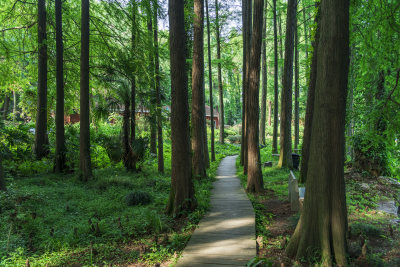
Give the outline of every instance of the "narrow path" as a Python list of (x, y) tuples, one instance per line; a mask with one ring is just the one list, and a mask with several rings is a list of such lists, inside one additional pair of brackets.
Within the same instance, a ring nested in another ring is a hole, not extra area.
[(255, 226), (255, 215), (252, 205), (240, 184), (239, 180), (236, 176), (236, 169), (235, 164), (237, 156), (229, 156), (222, 160), (217, 172), (217, 180), (214, 184), (211, 196), (211, 207), (209, 211), (201, 221), (198, 228), (194, 232), (191, 238), (183, 252), (183, 256), (178, 262), (176, 266), (245, 266), (248, 261), (256, 255)]

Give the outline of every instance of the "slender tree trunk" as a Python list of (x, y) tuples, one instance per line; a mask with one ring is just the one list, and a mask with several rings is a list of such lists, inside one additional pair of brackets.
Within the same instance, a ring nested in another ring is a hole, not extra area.
[(204, 86), (204, 34), (203, 30), (204, 26), (204, 0), (194, 0), (194, 29), (192, 75), (192, 140), (193, 162), (193, 173), (195, 177), (202, 178), (206, 176), (206, 169), (204, 159), (204, 134), (203, 130), (204, 122)]
[(45, 0), (38, 0), (38, 51), (39, 49), (38, 58), (38, 91), (37, 114), (36, 119), (35, 142), (34, 149), (35, 155), (37, 159), (41, 159), (47, 155), (49, 151), (48, 147), (47, 128), (47, 58), (47, 44), (46, 21), (46, 5)]
[(186, 69), (181, 69), (186, 67), (185, 23), (184, 12), (184, 2), (181, 0), (169, 0), (170, 49), (171, 88), (171, 133), (172, 147), (171, 186), (170, 195), (167, 207), (167, 212), (175, 216), (180, 216), (182, 211), (189, 210), (193, 210), (196, 206), (196, 202), (192, 177), (189, 119), (188, 94), (188, 79)]
[(250, 192), (259, 192), (263, 191), (263, 179), (261, 169), (259, 142), (259, 94), (260, 72), (260, 63), (263, 28), (264, 0), (254, 0), (254, 11), (253, 26), (251, 48), (249, 81), (248, 94), (248, 151), (248, 168), (247, 191)]
[(305, 41), (305, 52), (306, 60), (307, 64), (306, 65), (306, 69), (305, 74), (306, 72), (306, 77), (307, 85), (309, 85), (309, 74), (308, 70), (309, 68), (307, 66), (309, 66), (308, 63), (308, 33), (307, 31), (308, 27), (306, 21), (306, 5), (304, 0), (302, 2), (303, 12), (302, 10), (303, 20), (304, 35)]
[(218, 11), (219, 11), (218, 0), (215, 0), (216, 12), (216, 34), (217, 48), (218, 70), (218, 76), (219, 98), (219, 108), (220, 106), (219, 115), (220, 128), (219, 135), (219, 141), (222, 145), (224, 142), (224, 111), (223, 92), (222, 73), (222, 69), (220, 59), (221, 61), (221, 48), (220, 33), (220, 29)]
[(295, 135), (294, 148), (297, 149), (299, 144), (299, 61), (298, 40), (298, 25), (297, 20), (296, 18), (295, 27), (295, 107), (294, 114), (295, 122), (294, 120), (295, 126)]
[(211, 55), (211, 51), (210, 30), (210, 24), (209, 17), (208, 4), (208, 0), (205, 0), (206, 8), (207, 28), (207, 32), (208, 52), (208, 58), (209, 78), (209, 82), (210, 102), (210, 115), (211, 121), (210, 119), (211, 129), (211, 161), (215, 161), (215, 146), (214, 127), (213, 98), (213, 89), (212, 76)]
[[(262, 89), (261, 110), (261, 114), (260, 135), (260, 143), (264, 145), (266, 144), (265, 139), (266, 117), (266, 113), (267, 91), (267, 60), (266, 51), (267, 53), (266, 46), (266, 21), (267, 19), (265, 15), (263, 20), (262, 39)], [(265, 11), (267, 5), (265, 1), (265, 5), (264, 9)]]
[(55, 3), (56, 25), (56, 64), (56, 85), (57, 89), (56, 112), (56, 143), (55, 160), (55, 164), (54, 169), (56, 173), (62, 172), (65, 168), (66, 159), (65, 148), (64, 125), (64, 83), (63, 60), (63, 48), (62, 15), (62, 0), (56, 0)]
[(311, 132), (313, 120), (314, 108), (315, 94), (315, 90), (317, 74), (317, 53), (314, 51), (318, 51), (319, 47), (320, 29), (320, 10), (317, 5), (317, 13), (315, 18), (316, 24), (316, 28), (315, 32), (314, 41), (312, 42), (313, 48), (311, 67), (309, 82), (309, 86), (307, 96), (307, 100), (305, 120), (302, 149), (302, 157), (300, 169), (300, 174), (299, 183), (306, 183), (308, 170), (308, 161), (310, 154)]
[(16, 90), (13, 90), (13, 121), (14, 123), (17, 117), (17, 97)]
[(161, 80), (160, 73), (159, 53), (158, 36), (158, 5), (157, 0), (154, 0), (154, 36), (155, 58), (155, 68), (156, 90), (157, 114), (157, 121), (158, 155), (158, 170), (160, 173), (164, 173), (164, 164), (163, 143), (162, 115), (161, 94), (160, 78)]
[(279, 122), (278, 118), (279, 102), (279, 93), (278, 88), (279, 80), (278, 69), (278, 47), (277, 26), (276, 4), (277, 0), (273, 0), (273, 6), (274, 38), (274, 115), (273, 136), (272, 154), (277, 154), (278, 152), (278, 144), (277, 146), (278, 140), (278, 126)]
[(124, 105), (125, 109), (123, 113), (123, 151), (124, 149), (123, 162), (125, 167), (127, 171), (130, 171), (134, 169), (133, 165), (135, 164), (131, 145), (130, 144), (129, 131), (130, 133), (130, 99), (128, 98), (124, 101)]
[(280, 139), (280, 156), (278, 166), (291, 168), (293, 167), (292, 156), (291, 124), (292, 118), (292, 94), (293, 72), (294, 37), (294, 30), (296, 19), (296, 7), (297, 5), (296, 0), (288, 0), (287, 18), (286, 27), (285, 50), (284, 70), (283, 79), (283, 84), (281, 100), (281, 116)]
[(242, 122), (241, 133), (242, 131), (241, 140), (241, 146), (240, 163), (243, 167), (244, 165), (246, 151), (245, 153), (246, 141), (246, 130), (245, 126), (246, 118), (246, 111), (245, 113), (246, 107), (246, 81), (247, 73), (246, 75), (247, 49), (247, 45), (246, 38), (248, 29), (247, 28), (247, 17), (248, 1), (246, 0), (242, 0), (242, 28), (243, 50), (243, 64), (242, 69), (243, 67), (242, 74), (243, 74), (242, 79)]
[[(151, 4), (149, 1), (148, 6), (148, 19), (147, 23), (149, 38), (150, 47), (149, 56), (149, 67), (151, 80), (150, 83), (152, 88), (156, 87), (155, 86), (155, 76), (154, 69), (155, 71), (154, 62), (154, 46), (153, 42), (154, 38), (153, 34), (152, 15), (151, 8)], [(149, 109), (152, 111), (150, 115), (150, 153), (157, 155), (157, 128), (156, 126), (157, 122), (157, 118), (156, 114), (157, 114), (156, 108), (154, 108), (154, 103), (150, 103), (153, 108)], [(155, 90), (154, 91), (150, 94), (156, 98), (155, 94), (156, 94)]]
[(246, 105), (245, 112), (245, 127), (244, 150), (244, 174), (247, 174), (248, 170), (248, 129), (247, 122), (249, 114), (248, 104), (249, 98), (249, 92), (250, 68), (250, 59), (251, 45), (252, 39), (251, 41), (252, 33), (252, 1), (250, 0), (247, 6), (247, 10), (246, 20), (247, 26), (246, 34), (245, 38), (247, 43), (246, 46), (246, 64), (245, 69), (246, 67), (245, 88), (245, 95), (246, 93), (245, 102), (246, 100), (245, 107)]
[(90, 111), (89, 106), (89, 11), (90, 9), (89, 4), (89, 0), (82, 0), (81, 35), (81, 43), (80, 76), (80, 172), (79, 176), (80, 180), (84, 181), (88, 181), (92, 176), (91, 164), (90, 149), (90, 126), (89, 115)]
[[(136, 50), (136, 36), (137, 32), (136, 27), (136, 14), (137, 10), (136, 6), (136, 2), (135, 0), (131, 0), (132, 10), (132, 18), (131, 41), (131, 52), (132, 62), (134, 73), (132, 74), (131, 81), (131, 115), (130, 117), (131, 121), (130, 125), (131, 129), (131, 133), (130, 142), (131, 148), (135, 142), (136, 126), (136, 70), (135, 66), (136, 66), (135, 60)], [(132, 167), (132, 171), (136, 171), (136, 163), (134, 160)]]
[[(346, 249), (347, 216), (344, 175), (344, 138), (349, 59), (349, 0), (323, 0), (321, 4), (321, 28), (318, 49), (317, 74), (315, 94), (315, 107), (312, 128), (312, 134), (307, 182), (307, 192), (305, 196), (303, 208), (298, 224), (286, 250), (289, 256), (298, 259), (305, 259), (320, 262), (324, 266), (347, 266)], [(317, 250), (321, 259), (315, 258)]]

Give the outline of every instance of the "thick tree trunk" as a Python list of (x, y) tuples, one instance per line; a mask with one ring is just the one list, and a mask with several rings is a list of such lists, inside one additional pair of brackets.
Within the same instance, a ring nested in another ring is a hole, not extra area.
[(0, 154), (0, 191), (6, 191), (7, 188), (6, 187), (4, 173), (2, 163), (2, 157)]
[(92, 176), (91, 164), (90, 147), (90, 126), (89, 115), (90, 111), (89, 106), (89, 9), (89, 0), (82, 0), (81, 27), (81, 49), (80, 72), (80, 172), (79, 176), (80, 180), (84, 181), (88, 181)]
[(299, 144), (299, 61), (298, 40), (298, 25), (297, 20), (296, 18), (295, 27), (295, 100), (294, 119), (295, 133), (294, 148), (297, 149)]
[[(131, 147), (135, 143), (136, 125), (136, 73), (133, 73), (131, 80), (131, 115), (130, 117), (131, 121), (130, 125), (131, 129), (130, 143)], [(137, 11), (136, 6), (136, 2), (135, 0), (131, 0), (132, 10), (132, 18), (131, 41), (131, 53), (133, 68), (135, 71), (135, 65), (136, 43), (136, 33), (137, 35), (136, 26), (136, 13)], [(132, 171), (136, 171), (136, 162), (133, 162)]]
[(250, 58), (252, 38), (252, 0), (249, 0), (247, 6), (246, 13), (247, 11), (246, 18), (246, 33), (245, 37), (246, 45), (246, 62), (245, 69), (246, 67), (245, 88), (245, 119), (244, 123), (245, 127), (244, 133), (244, 166), (243, 170), (244, 174), (247, 174), (248, 170), (248, 122), (249, 110), (248, 106), (249, 96), (249, 91), (250, 69)]
[(215, 161), (215, 140), (214, 131), (214, 127), (213, 100), (213, 89), (212, 76), (211, 55), (211, 51), (210, 30), (210, 24), (209, 17), (208, 4), (208, 0), (205, 0), (206, 8), (207, 28), (207, 32), (208, 52), (208, 58), (209, 78), (209, 83), (210, 103), (210, 115), (211, 121), (210, 119), (211, 129), (211, 138), (210, 136), (211, 142), (211, 161)]
[(273, 136), (272, 153), (277, 155), (278, 151), (278, 128), (279, 122), (278, 118), (279, 106), (279, 93), (278, 86), (279, 82), (278, 67), (278, 47), (277, 26), (276, 4), (277, 0), (273, 0), (273, 7), (274, 39), (274, 115)]
[(260, 72), (260, 63), (263, 28), (264, 0), (254, 0), (254, 11), (253, 26), (251, 47), (250, 66), (248, 94), (248, 133), (248, 168), (247, 191), (250, 192), (259, 192), (263, 191), (263, 179), (261, 169), (259, 142), (259, 94)]
[(54, 171), (57, 173), (62, 172), (65, 168), (66, 159), (65, 148), (64, 120), (64, 85), (63, 62), (63, 53), (62, 20), (62, 0), (56, 0), (55, 3), (56, 27), (56, 86), (57, 90), (56, 109), (56, 141), (55, 162)]
[(216, 16), (216, 34), (217, 48), (218, 70), (218, 77), (219, 99), (219, 108), (220, 106), (219, 115), (220, 128), (219, 135), (219, 141), (222, 145), (224, 142), (224, 110), (223, 93), (222, 72), (221, 61), (220, 63), (221, 57), (221, 48), (220, 33), (220, 29), (218, 12), (219, 8), (218, 4), (218, 0), (215, 0)]
[[(263, 20), (262, 41), (262, 90), (261, 109), (261, 113), (260, 134), (260, 143), (264, 145), (266, 144), (265, 140), (266, 118), (266, 113), (267, 91), (267, 66), (266, 45), (266, 17), (265, 15)], [(265, 6), (264, 10), (266, 10), (266, 3), (265, 1)]]
[(38, 94), (37, 111), (36, 122), (35, 139), (34, 152), (37, 159), (40, 159), (44, 157), (49, 153), (47, 133), (47, 58), (47, 44), (46, 21), (46, 5), (45, 0), (38, 0), (38, 51), (39, 49), (38, 58)]
[(317, 72), (317, 53), (314, 51), (318, 51), (319, 42), (320, 34), (320, 10), (317, 5), (317, 13), (315, 18), (316, 24), (316, 28), (315, 32), (314, 41), (312, 42), (313, 48), (311, 67), (309, 82), (309, 86), (307, 96), (307, 101), (306, 110), (304, 131), (303, 135), (302, 154), (301, 152), (302, 157), (300, 171), (300, 175), (299, 182), (306, 183), (307, 178), (308, 166), (308, 162), (310, 149), (311, 137), (311, 132), (313, 120), (314, 109), (315, 91)]
[(188, 78), (185, 71), (186, 63), (185, 29), (184, 8), (184, 2), (181, 0), (169, 0), (170, 49), (171, 88), (171, 135), (172, 147), (171, 186), (170, 195), (167, 207), (167, 212), (175, 216), (181, 215), (181, 211), (192, 210), (196, 207), (196, 202), (192, 177), (192, 170), (190, 141), (189, 118), (188, 95)]
[(160, 73), (159, 51), (158, 38), (158, 5), (157, 0), (154, 0), (154, 37), (155, 59), (155, 69), (156, 89), (156, 93), (157, 115), (157, 126), (158, 160), (158, 172), (164, 173), (164, 164), (163, 143), (162, 117), (161, 93), (160, 78), (161, 80)]
[(204, 51), (203, 31), (204, 25), (204, 0), (194, 0), (194, 38), (193, 43), (192, 76), (192, 140), (193, 162), (193, 173), (195, 177), (202, 178), (206, 176), (206, 169), (204, 159), (204, 134), (203, 130), (205, 113), (204, 108)]
[[(323, 0), (321, 4), (321, 28), (318, 49), (317, 74), (315, 96), (315, 108), (312, 126), (312, 135), (307, 182), (307, 192), (305, 196), (303, 209), (299, 222), (286, 250), (289, 256), (298, 259), (313, 259), (313, 261), (322, 262), (322, 266), (347, 266), (346, 251), (347, 218), (344, 174), (344, 141), (346, 102), (349, 61), (349, 0)], [(315, 258), (315, 251), (319, 252), (321, 259)]]
[(281, 99), (281, 116), (280, 139), (280, 156), (278, 166), (291, 168), (293, 167), (292, 156), (291, 124), (292, 120), (292, 95), (293, 73), (293, 63), (294, 41), (294, 30), (296, 19), (296, 8), (297, 4), (296, 0), (288, 0), (287, 17), (286, 27), (285, 50), (283, 81), (283, 85)]

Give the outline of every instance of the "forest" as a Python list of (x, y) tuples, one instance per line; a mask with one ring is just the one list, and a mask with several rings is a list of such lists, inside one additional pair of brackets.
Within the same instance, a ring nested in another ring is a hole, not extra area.
[[(101, 0), (1, 0), (0, 5), (0, 266), (339, 266), (400, 266), (400, 2), (395, 0)], [(216, 216), (222, 222), (212, 224), (219, 242), (197, 237), (217, 208), (227, 209), (230, 217)], [(230, 223), (242, 220), (250, 215), (250, 248), (239, 236), (246, 226)], [(231, 251), (231, 255), (209, 252), (205, 257), (192, 250), (193, 241), (202, 248)], [(240, 188), (231, 187), (237, 180)]]

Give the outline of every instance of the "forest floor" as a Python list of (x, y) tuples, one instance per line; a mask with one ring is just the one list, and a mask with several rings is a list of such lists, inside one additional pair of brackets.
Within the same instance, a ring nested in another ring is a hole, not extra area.
[[(396, 215), (379, 210), (388, 203), (392, 205), (394, 196), (399, 196), (400, 188), (396, 187), (394, 182), (386, 177), (374, 177), (349, 168), (345, 173), (349, 228), (348, 235), (349, 259), (350, 266), (400, 266), (400, 218)], [(262, 194), (250, 197), (256, 212), (258, 255), (258, 261), (271, 264), (274, 266), (297, 266), (307, 266), (314, 265), (314, 262), (294, 262), (286, 256), (285, 249), (299, 219), (299, 214), (291, 211), (290, 204), (287, 199), (287, 182), (288, 170), (281, 170), (274, 167), (263, 168), (264, 180), (266, 191)], [(242, 175), (242, 182), (246, 178)]]

